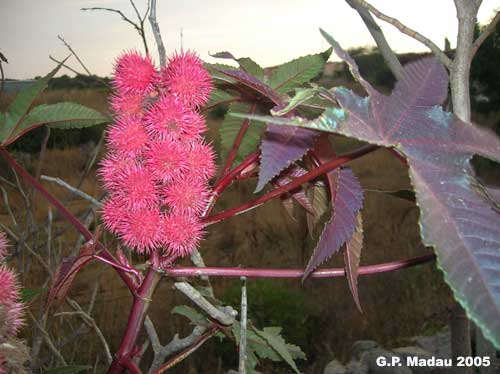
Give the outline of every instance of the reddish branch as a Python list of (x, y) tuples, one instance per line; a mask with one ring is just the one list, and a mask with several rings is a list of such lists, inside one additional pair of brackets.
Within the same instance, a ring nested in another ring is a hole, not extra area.
[[(242, 141), (248, 129), (250, 123), (250, 119), (245, 119), (240, 128), (234, 141), (231, 149), (229, 153), (221, 175), (224, 176), (227, 174), (233, 163), (236, 157)], [(254, 102), (250, 108), (249, 113), (251, 115), (255, 114), (256, 109), (258, 105)]]
[(254, 200), (212, 216), (205, 218), (204, 223), (208, 225), (219, 222), (223, 220), (245, 212), (263, 204), (268, 201), (295, 189), (303, 184), (316, 178), (346, 163), (373, 151), (379, 148), (375, 145), (367, 145), (345, 155), (338, 157), (315, 168), (302, 176), (295, 179), (289, 183), (273, 190)]
[[(179, 267), (177, 268), (169, 268), (164, 270), (165, 276), (172, 277), (196, 277), (200, 276), (231, 277), (264, 278), (302, 278), (304, 274), (303, 269), (268, 269), (240, 268), (206, 267), (202, 268), (194, 267)], [(394, 271), (426, 263), (436, 259), (435, 254), (428, 254), (422, 256), (380, 264), (363, 266), (359, 267), (359, 275), (366, 275), (382, 273)], [(320, 278), (343, 277), (346, 275), (344, 268), (327, 268), (314, 271), (310, 276), (312, 278)]]

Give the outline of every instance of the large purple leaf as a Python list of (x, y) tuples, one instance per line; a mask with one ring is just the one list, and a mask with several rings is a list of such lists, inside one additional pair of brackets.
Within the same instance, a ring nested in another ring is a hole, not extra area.
[[(389, 97), (372, 90), (369, 98), (362, 98), (343, 88), (333, 90), (341, 109), (329, 109), (317, 120), (298, 125), (346, 135), (371, 143), (395, 148), (407, 158), (412, 182), (416, 192), (417, 202), (421, 210), (420, 223), (423, 242), (436, 248), (438, 263), (455, 295), (470, 316), (483, 331), (484, 335), (500, 349), (500, 216), (489, 201), (476, 191), (477, 182), (469, 161), (475, 153), (500, 162), (500, 140), (493, 133), (464, 122), (437, 106), (443, 103), (446, 96), (448, 81), (445, 69), (433, 58), (426, 58), (404, 66), (403, 77)], [(345, 60), (349, 64), (354, 65), (353, 60)], [(357, 71), (356, 67), (351, 66), (351, 71)]]
[(256, 191), (257, 192), (261, 191), (268, 182), (279, 174), (283, 170), (287, 168), (296, 161), (302, 158), (307, 151), (312, 148), (318, 132), (297, 127), (285, 127), (269, 124), (261, 144), (261, 163)]
[(334, 254), (339, 251), (340, 247), (351, 238), (357, 225), (357, 214), (362, 207), (363, 195), (362, 187), (350, 168), (344, 168), (342, 169), (337, 169), (327, 174), (327, 177), (331, 192), (332, 208), (332, 212), (330, 220), (326, 223), (317, 245), (313, 253), (305, 270), (304, 279), (318, 266), (329, 258)]

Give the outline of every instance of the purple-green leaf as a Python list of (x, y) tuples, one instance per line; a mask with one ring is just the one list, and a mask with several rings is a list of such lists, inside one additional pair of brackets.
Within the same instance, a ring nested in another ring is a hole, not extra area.
[(346, 242), (344, 253), (344, 258), (346, 274), (350, 290), (358, 310), (362, 313), (361, 305), (359, 300), (358, 285), (358, 275), (361, 253), (363, 245), (363, 222), (361, 212), (358, 212), (357, 217), (357, 226), (350, 240)]
[(304, 272), (305, 279), (315, 268), (339, 251), (340, 247), (351, 238), (357, 225), (357, 213), (361, 210), (363, 199), (363, 190), (358, 180), (349, 168), (336, 169), (327, 174), (328, 183), (331, 191), (332, 211), (330, 220), (326, 223), (317, 245)]
[[(495, 211), (492, 203), (476, 191), (477, 182), (469, 161), (475, 153), (500, 162), (500, 140), (493, 133), (464, 122), (436, 105), (442, 104), (446, 97), (448, 78), (444, 68), (435, 58), (426, 58), (404, 66), (403, 76), (389, 97), (373, 91), (368, 98), (362, 98), (343, 88), (333, 91), (342, 109), (328, 109), (318, 120), (300, 125), (310, 128), (319, 129), (354, 137), (367, 142), (397, 149), (408, 161), (411, 179), (416, 192), (417, 203), (421, 210), (420, 222), (421, 234), (424, 244), (435, 247), (440, 267), (456, 298), (466, 310), (469, 315), (483, 331), (484, 335), (500, 349), (500, 215)], [(349, 64), (354, 64), (353, 60), (345, 60)]]
[(290, 166), (294, 162), (301, 159), (308, 150), (311, 149), (318, 134), (316, 131), (295, 127), (283, 127), (269, 124), (261, 144), (261, 164), (256, 192), (261, 191), (267, 183), (279, 174), (283, 170)]

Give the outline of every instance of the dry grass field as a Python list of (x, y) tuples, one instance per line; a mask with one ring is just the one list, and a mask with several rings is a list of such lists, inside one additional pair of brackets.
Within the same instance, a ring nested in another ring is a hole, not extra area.
[[(348, 358), (352, 344), (359, 339), (373, 339), (388, 347), (403, 343), (408, 337), (435, 332), (448, 322), (448, 309), (452, 304), (451, 295), (434, 263), (392, 273), (361, 277), (359, 285), (364, 315), (356, 310), (345, 279), (308, 280), (302, 284), (299, 280), (289, 280), (258, 282), (249, 280), (250, 302), (254, 296), (258, 304), (248, 313), (266, 326), (280, 323), (280, 315), (284, 318), (284, 335), (293, 343), (301, 346), (309, 358), (301, 366), (306, 373), (320, 373), (327, 362), (335, 357), (344, 360)], [(246, 214), (209, 227), (207, 236), (200, 249), (208, 266), (234, 266), (291, 268), (304, 267), (315, 243), (307, 233), (303, 214), (294, 220), (282, 208), (279, 201), (273, 201)], [(421, 244), (418, 232), (418, 210), (414, 204), (382, 193), (366, 192), (363, 212), (365, 239), (361, 264), (372, 264), (421, 255), (430, 251)], [(130, 297), (114, 271), (92, 262), (79, 274), (69, 295), (84, 307), (88, 305), (94, 286), (99, 286), (93, 314), (97, 324), (110, 342), (111, 350), (115, 350), (126, 322)], [(50, 247), (46, 244), (49, 207), (36, 193), (33, 200), (36, 229), (27, 242), (37, 244), (33, 248), (53, 267), (57, 257), (72, 253), (78, 234), (52, 210), (53, 218)], [(380, 150), (351, 163), (364, 188), (372, 190), (396, 190), (410, 187), (405, 168), (386, 151)], [(186, 319), (169, 314), (172, 307), (190, 302), (172, 289), (172, 281), (166, 279), (158, 290), (150, 314), (164, 343), (176, 333), (187, 334), (191, 328)], [(60, 178), (72, 185), (77, 184), (91, 152), (76, 147), (69, 149), (48, 149), (41, 167), (41, 174)], [(176, 373), (222, 373), (237, 352), (227, 344), (221, 345), (215, 338), (171, 372)], [(64, 356), (82, 364), (93, 364), (97, 355), (102, 359), (102, 348), (94, 333), (90, 332), (81, 336), (77, 344), (69, 344), (60, 350)], [(39, 102), (76, 101), (102, 111), (107, 109), (106, 92), (82, 90), (78, 91), (55, 91), (46, 93)], [(21, 270), (21, 283), (28, 288), (46, 287), (47, 274), (26, 250), (21, 248), (20, 252), (11, 262)], [(238, 204), (252, 198), (255, 181), (247, 181), (231, 187), (218, 204), (218, 210)], [(60, 316), (51, 319), (50, 333), (55, 342), (60, 342), (81, 325), (78, 317)], [(88, 208), (88, 203), (62, 188), (42, 182), (76, 214), (81, 216)], [(5, 186), (14, 215), (20, 226), (25, 224), (26, 215), (22, 196)], [(240, 282), (231, 279), (213, 279), (215, 293), (222, 298), (230, 298)], [(102, 193), (95, 166), (81, 185), (81, 190), (98, 198)], [(26, 156), (16, 155), (33, 174), (39, 163), (38, 155)], [(0, 205), (0, 223), (14, 229), (3, 201)], [(217, 145), (216, 130), (219, 122), (210, 119), (210, 136)], [(117, 241), (107, 233), (103, 239), (110, 249), (116, 248)], [(287, 373), (287, 368), (268, 366), (262, 372)], [(35, 328), (29, 320), (23, 333), (29, 340)], [(12, 175), (0, 161), (1, 177), (13, 180)], [(37, 317), (40, 297), (28, 308)], [(342, 265), (340, 259), (331, 259), (325, 266)], [(65, 304), (53, 309), (53, 313), (71, 309)], [(265, 289), (266, 298), (257, 296), (259, 289)], [(3, 99), (0, 103), (1, 110), (9, 100)]]

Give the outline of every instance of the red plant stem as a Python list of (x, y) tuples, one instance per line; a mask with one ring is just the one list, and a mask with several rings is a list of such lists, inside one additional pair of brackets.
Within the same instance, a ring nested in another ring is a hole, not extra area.
[[(247, 131), (250, 123), (250, 119), (245, 119), (240, 128), (234, 141), (231, 149), (229, 153), (221, 175), (224, 176), (227, 174), (233, 163), (236, 157), (243, 138)], [(252, 115), (255, 113), (257, 105), (255, 101), (251, 106), (249, 110), (249, 114)]]
[[(302, 278), (304, 274), (304, 270), (300, 269), (266, 269), (244, 268), (202, 267), (204, 268), (192, 267), (177, 267), (164, 269), (164, 275), (170, 277), (196, 277), (200, 276), (223, 277), (271, 278)], [(368, 275), (389, 272), (406, 268), (426, 263), (436, 259), (436, 254), (428, 254), (422, 256), (401, 260), (373, 265), (359, 266), (359, 275)], [(346, 273), (344, 268), (328, 268), (316, 270), (308, 276), (314, 278), (320, 278), (343, 277)]]
[(133, 360), (129, 359), (122, 359), (121, 361), (120, 359), (120, 364), (128, 370), (129, 374), (140, 374), (142, 373), (140, 369), (136, 363)]
[(209, 201), (207, 208), (202, 217), (206, 217), (210, 213), (221, 194), (236, 178), (243, 171), (258, 160), (260, 152), (256, 151), (249, 155), (237, 166), (225, 175), (222, 175), (220, 179), (216, 183), (213, 188), (212, 194)]
[[(124, 373), (124, 369), (123, 360), (129, 360), (137, 339), (141, 330), (155, 290), (161, 278), (157, 268), (152, 266), (148, 271), (143, 282), (135, 293), (132, 307), (127, 324), (126, 330), (121, 342), (120, 346), (110, 367), (107, 374), (120, 374)], [(153, 251), (153, 257), (157, 256), (151, 263), (158, 263), (158, 254)]]
[[(83, 235), (85, 239), (89, 241), (94, 239), (92, 233), (54, 196), (49, 192), (16, 161), (4, 147), (0, 146), (0, 154), (15, 171), (30, 185), (40, 192), (46, 199), (50, 203)], [(127, 273), (116, 267), (114, 267), (118, 274), (122, 279), (130, 290), (134, 293), (135, 287), (131, 278), (127, 274)], [(101, 257), (116, 264), (117, 262), (113, 255), (98, 241), (95, 246), (100, 250)]]
[(367, 145), (345, 155), (340, 156), (317, 167), (305, 174), (295, 179), (289, 183), (273, 190), (262, 196), (252, 201), (243, 204), (239, 206), (205, 218), (203, 222), (207, 225), (219, 222), (252, 209), (272, 199), (282, 195), (321, 175), (334, 169), (352, 160), (378, 149), (379, 147), (375, 145)]

